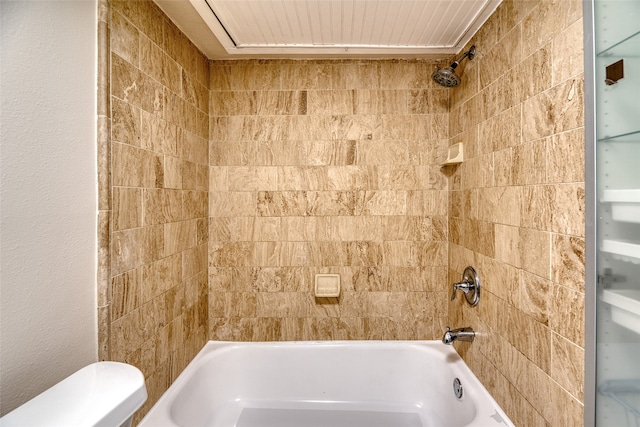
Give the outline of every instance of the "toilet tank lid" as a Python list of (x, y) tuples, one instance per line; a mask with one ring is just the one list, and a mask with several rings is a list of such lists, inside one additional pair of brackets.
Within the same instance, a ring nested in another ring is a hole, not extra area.
[(0, 427), (25, 426), (76, 426), (109, 427), (118, 426), (125, 421), (146, 401), (147, 393), (143, 375), (135, 366), (117, 362), (98, 362), (86, 366), (11, 412), (0, 419)]

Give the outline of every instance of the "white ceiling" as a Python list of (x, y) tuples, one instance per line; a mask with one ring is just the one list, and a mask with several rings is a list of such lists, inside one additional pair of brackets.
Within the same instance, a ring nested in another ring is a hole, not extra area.
[(154, 0), (199, 49), (211, 59), (270, 58), (287, 58), (420, 57), (443, 58), (460, 52), (469, 40), (500, 4), (501, 0)]

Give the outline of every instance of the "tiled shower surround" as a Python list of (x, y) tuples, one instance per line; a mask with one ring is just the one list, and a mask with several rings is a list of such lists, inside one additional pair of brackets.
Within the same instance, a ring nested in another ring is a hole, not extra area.
[[(100, 172), (101, 225), (106, 223), (109, 233), (100, 233), (100, 267), (110, 272), (99, 293), (100, 327), (100, 358), (128, 362), (140, 368), (145, 376), (149, 398), (137, 417), (143, 415), (160, 396), (207, 340), (208, 304), (207, 261), (208, 189), (208, 62), (151, 1), (112, 1), (110, 13), (103, 12), (110, 31), (110, 55), (101, 55), (101, 62), (110, 61), (110, 76), (106, 123), (110, 124), (110, 137), (101, 142), (99, 168)], [(101, 11), (109, 9), (101, 3)]]
[[(463, 62), (462, 86), (444, 89), (429, 79), (435, 63), (427, 60), (274, 60), (208, 61), (151, 1), (115, 1), (101, 4), (101, 65), (112, 73), (101, 86), (106, 95), (100, 97), (100, 246), (99, 299), (101, 359), (125, 360), (143, 369), (151, 396), (138, 417), (146, 412), (206, 340), (440, 339), (445, 327), (471, 326), (480, 334), (474, 342), (456, 348), (517, 425), (581, 425), (583, 392), (584, 234), (582, 9), (579, 0), (505, 1), (471, 41), (478, 47), (475, 59)], [(479, 307), (468, 308), (459, 297), (450, 303), (451, 282), (458, 281), (466, 264), (477, 268), (484, 286)], [(314, 274), (339, 272), (343, 281), (340, 299), (315, 299), (312, 292)], [(458, 166), (441, 167), (448, 145), (463, 141), (466, 161)]]
[[(434, 65), (419, 61), (245, 61), (211, 63), (210, 113), (211, 117), (209, 259), (210, 336), (215, 339), (232, 340), (381, 339), (426, 339), (436, 336), (443, 327), (447, 309), (447, 292), (442, 286), (446, 278), (447, 248), (447, 178), (438, 165), (448, 143), (448, 91), (430, 81), (428, 72)], [(342, 295), (334, 299), (315, 299), (312, 292), (315, 273), (341, 273)]]

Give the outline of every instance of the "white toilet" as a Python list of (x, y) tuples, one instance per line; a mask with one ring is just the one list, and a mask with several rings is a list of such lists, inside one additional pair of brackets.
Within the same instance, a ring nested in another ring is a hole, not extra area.
[(97, 362), (83, 368), (6, 415), (0, 419), (0, 427), (36, 427), (40, 426), (53, 427), (129, 427), (134, 414), (148, 398), (143, 375), (135, 366), (117, 362)]

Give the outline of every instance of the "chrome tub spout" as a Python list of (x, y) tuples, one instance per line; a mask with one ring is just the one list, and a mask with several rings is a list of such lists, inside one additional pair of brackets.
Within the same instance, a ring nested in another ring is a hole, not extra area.
[(460, 328), (452, 330), (448, 327), (445, 333), (443, 336), (442, 341), (444, 344), (451, 345), (455, 341), (467, 341), (472, 342), (475, 336), (475, 332), (469, 327)]

